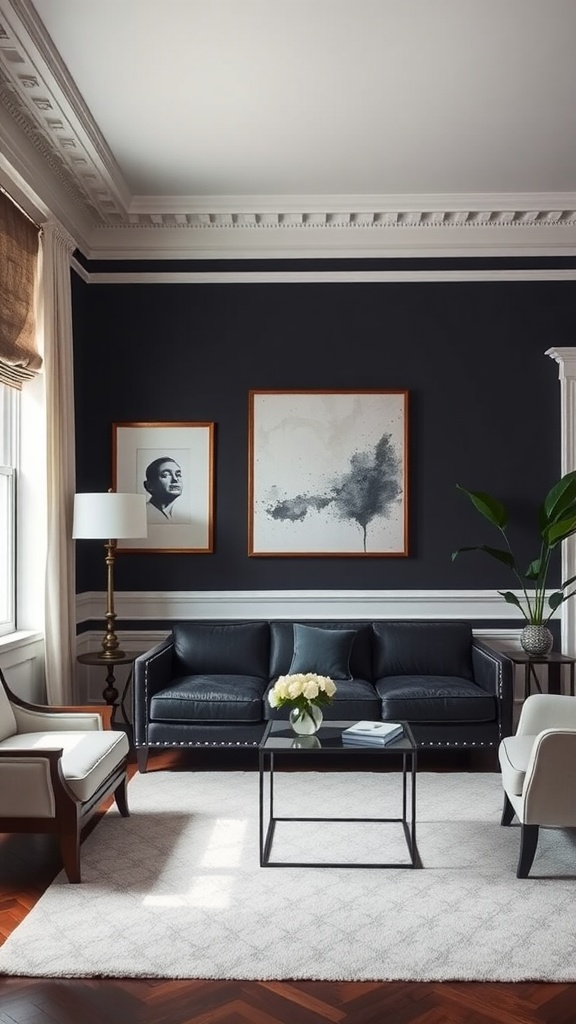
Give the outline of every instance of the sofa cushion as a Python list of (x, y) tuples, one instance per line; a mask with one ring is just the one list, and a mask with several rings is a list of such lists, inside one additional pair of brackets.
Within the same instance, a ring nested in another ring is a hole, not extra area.
[(263, 696), (267, 683), (259, 677), (241, 676), (234, 674), (197, 674), (174, 679), (169, 685), (152, 697), (150, 705), (150, 717), (152, 721), (196, 721), (257, 722), (263, 720)]
[[(372, 624), (364, 621), (315, 620), (302, 622), (299, 624), (326, 630), (355, 631), (350, 656), (350, 675), (355, 679), (372, 679)], [(269, 678), (274, 679), (289, 672), (294, 652), (294, 637), (293, 622), (289, 620), (276, 620), (270, 622), (270, 661)]]
[(174, 625), (172, 630), (174, 641), (174, 675), (219, 675), (256, 676), (268, 680), (269, 650), (269, 627), (266, 621), (253, 622), (187, 622)]
[(289, 673), (316, 673), (337, 680), (350, 680), (350, 655), (356, 631), (341, 629), (328, 629), (297, 623), (293, 623), (294, 647)]
[(375, 688), (381, 700), (381, 717), (385, 720), (407, 720), (411, 722), (490, 722), (496, 719), (496, 699), (472, 681), (456, 677), (428, 675), (386, 676), (376, 681)]
[(428, 621), (388, 621), (374, 623), (374, 677), (378, 679), (386, 676), (419, 675), (451, 676), (469, 680), (473, 679), (471, 652), (472, 642), (472, 626), (466, 622)]

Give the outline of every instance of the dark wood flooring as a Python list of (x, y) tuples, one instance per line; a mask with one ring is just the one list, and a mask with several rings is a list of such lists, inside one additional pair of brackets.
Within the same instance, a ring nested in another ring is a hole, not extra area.
[[(253, 982), (77, 979), (35, 979), (15, 977), (0, 979), (0, 1024), (213, 1024), (388, 1024), (576, 1024), (576, 984), (408, 983)], [(16, 928), (60, 869), (53, 836), (0, 836), (0, 943)], [(222, 751), (210, 752), (200, 760), (198, 754), (168, 755), (151, 759), (151, 769), (187, 770), (255, 769), (254, 756), (234, 752), (224, 761)], [(497, 771), (495, 755), (471, 752), (434, 753), (420, 759), (420, 770)], [(542, 942), (546, 941), (545, 922), (542, 922)], [(87, 831), (97, 826), (97, 820), (90, 824)]]

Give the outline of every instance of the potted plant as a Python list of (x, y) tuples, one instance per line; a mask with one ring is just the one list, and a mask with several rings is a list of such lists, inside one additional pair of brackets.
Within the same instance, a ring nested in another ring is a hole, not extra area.
[(553, 554), (566, 539), (576, 533), (576, 470), (565, 475), (548, 492), (538, 512), (537, 527), (540, 540), (540, 550), (538, 555), (523, 573), (511, 548), (507, 532), (509, 519), (507, 509), (498, 499), (486, 493), (470, 491), (463, 487), (456, 485), (469, 499), (480, 514), (500, 531), (505, 547), (498, 548), (485, 545), (460, 548), (452, 553), (452, 561), (464, 551), (483, 551), (508, 567), (516, 577), (521, 589), (521, 597), (510, 591), (498, 591), (506, 602), (517, 607), (526, 621), (520, 639), (523, 648), (528, 654), (539, 655), (550, 653), (553, 643), (553, 637), (547, 625), (556, 608), (576, 594), (576, 589), (568, 590), (576, 580), (576, 576), (567, 579), (547, 599), (547, 580)]

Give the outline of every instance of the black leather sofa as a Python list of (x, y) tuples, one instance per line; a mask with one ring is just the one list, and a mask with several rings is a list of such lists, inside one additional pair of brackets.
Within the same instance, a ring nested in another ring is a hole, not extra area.
[(145, 772), (150, 749), (204, 746), (257, 746), (269, 718), (288, 718), (288, 709), (271, 709), (266, 694), (278, 676), (295, 671), (313, 671), (333, 677), (338, 690), (332, 703), (323, 709), (325, 720), (405, 720), (410, 723), (419, 747), (493, 747), (512, 732), (513, 665), (506, 656), (473, 637), (471, 623), (459, 621), (382, 620), (358, 621), (260, 620), (256, 621), (204, 620), (175, 624), (169, 637), (136, 660), (134, 672), (134, 738), (139, 769)]

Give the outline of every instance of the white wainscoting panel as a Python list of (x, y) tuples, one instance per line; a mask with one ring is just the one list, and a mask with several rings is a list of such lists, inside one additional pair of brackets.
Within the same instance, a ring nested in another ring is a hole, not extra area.
[(18, 697), (33, 703), (46, 703), (44, 639), (42, 634), (21, 631), (0, 639), (0, 665), (9, 686)]
[[(509, 620), (514, 619), (514, 610), (495, 591), (361, 590), (275, 590), (271, 591), (220, 591), (116, 592), (114, 596), (117, 619), (142, 621), (153, 620), (284, 618), (333, 619), (408, 618), (418, 619)], [(85, 592), (77, 596), (77, 621), (103, 620), (106, 602), (105, 593)]]

